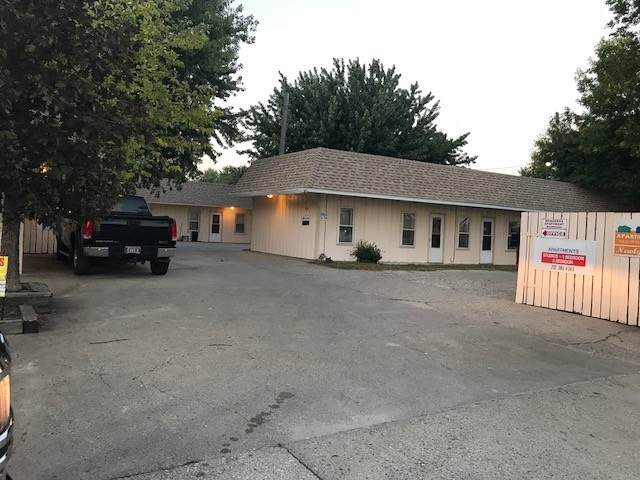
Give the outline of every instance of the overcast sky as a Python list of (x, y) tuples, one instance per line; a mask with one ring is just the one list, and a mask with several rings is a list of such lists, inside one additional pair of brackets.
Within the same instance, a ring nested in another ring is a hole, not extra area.
[[(292, 81), (302, 71), (318, 67), (332, 67), (332, 58), (359, 59), (366, 64), (378, 57), (387, 68), (395, 65), (403, 86), (418, 82), (423, 92), (431, 91), (442, 106), (437, 126), (453, 138), (469, 131), (467, 153), (479, 156), (474, 168), (504, 173), (516, 173), (518, 168), (527, 163), (535, 140), (545, 129), (552, 114), (567, 106), (576, 107), (575, 71), (586, 67), (598, 40), (606, 35), (606, 24), (610, 16), (604, 0), (541, 0), (524, 2), (511, 0), (396, 0), (392, 2), (373, 2), (369, 0), (242, 0), (244, 11), (258, 19), (255, 44), (242, 47), (240, 55), (245, 90), (232, 100), (231, 105), (243, 108), (266, 100), (277, 83), (279, 70)], [(222, 153), (215, 167), (246, 164), (248, 159), (236, 155), (236, 147)], [(210, 161), (204, 161), (202, 169), (214, 166)]]

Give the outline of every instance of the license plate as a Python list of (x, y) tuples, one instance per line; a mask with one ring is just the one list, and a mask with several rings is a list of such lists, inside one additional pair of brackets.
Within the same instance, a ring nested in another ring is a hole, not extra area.
[(140, 254), (141, 252), (141, 247), (139, 246), (125, 246), (124, 254)]

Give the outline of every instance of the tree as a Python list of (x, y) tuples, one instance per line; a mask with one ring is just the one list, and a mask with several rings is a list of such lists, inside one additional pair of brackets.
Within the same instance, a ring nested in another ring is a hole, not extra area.
[(10, 257), (7, 291), (19, 290), (18, 259), (20, 222), (24, 217), (37, 218), (48, 224), (73, 208), (73, 214), (86, 214), (81, 198), (90, 197), (97, 208), (102, 208), (121, 188), (120, 171), (125, 168), (127, 143), (137, 124), (134, 118), (144, 107), (138, 99), (122, 93), (130, 85), (137, 50), (135, 25), (108, 9), (99, 1), (86, 6), (79, 2), (60, 2), (56, 0), (4, 1), (0, 4), (0, 85), (3, 91), (0, 100), (0, 136), (2, 140), (0, 182), (3, 219), (2, 254)]
[(210, 168), (204, 171), (199, 180), (204, 182), (228, 184), (236, 184), (248, 168), (247, 164), (242, 166), (225, 166), (220, 171)]
[(286, 147), (285, 152), (298, 151), (319, 146), (452, 165), (467, 165), (474, 162), (476, 157), (470, 157), (461, 150), (467, 143), (468, 133), (453, 139), (437, 129), (435, 122), (439, 114), (439, 104), (430, 92), (423, 96), (416, 82), (406, 89), (400, 87), (400, 75), (396, 73), (395, 68), (385, 69), (380, 61), (374, 59), (368, 67), (357, 60), (348, 61), (334, 59), (333, 70), (321, 69), (301, 72), (292, 85), (281, 73), (279, 87), (275, 88), (266, 105), (260, 103), (249, 110), (245, 124), (250, 132), (247, 139), (253, 141), (253, 149), (246, 152), (254, 159), (278, 155), (284, 91), (290, 93)]
[(609, 0), (608, 3), (614, 14), (614, 20), (608, 25), (615, 29), (610, 36), (600, 41), (588, 69), (577, 73), (577, 84), (583, 113), (574, 113), (568, 109), (552, 118), (545, 134), (536, 142), (530, 165), (520, 172), (524, 175), (549, 177), (555, 179), (617, 192), (623, 197), (633, 201), (640, 199), (640, 89), (640, 34), (636, 27), (640, 21), (639, 0)]
[(257, 24), (252, 16), (242, 16), (242, 7), (233, 7), (233, 0), (148, 0), (141, 2), (122, 2), (124, 8), (131, 12), (140, 26), (142, 47), (138, 55), (138, 69), (130, 92), (148, 105), (147, 116), (141, 120), (149, 131), (145, 137), (136, 139), (133, 145), (128, 180), (132, 186), (160, 187), (163, 180), (169, 179), (179, 183), (199, 175), (197, 165), (204, 154), (216, 158), (211, 139), (221, 146), (229, 146), (239, 138), (238, 114), (221, 104), (241, 89), (241, 82), (237, 75), (240, 68), (238, 53), (241, 44), (253, 42), (251, 34)]
[(231, 0), (141, 0), (137, 2), (114, 2), (103, 0), (80, 2), (44, 0), (39, 1), (3, 0), (0, 4), (0, 83), (3, 93), (0, 103), (0, 136), (3, 140), (1, 182), (3, 221), (2, 253), (11, 257), (7, 288), (11, 291), (20, 288), (18, 270), (18, 236), (20, 221), (24, 218), (35, 218), (47, 225), (54, 225), (64, 216), (77, 219), (106, 211), (120, 194), (135, 186), (158, 187), (164, 177), (178, 183), (198, 175), (197, 165), (203, 153), (212, 153), (211, 136), (221, 142), (232, 142), (238, 134), (233, 111), (216, 108), (216, 103), (239, 90), (237, 54), (240, 43), (252, 40), (250, 34), (255, 25), (253, 18), (241, 16), (241, 7), (233, 8)]

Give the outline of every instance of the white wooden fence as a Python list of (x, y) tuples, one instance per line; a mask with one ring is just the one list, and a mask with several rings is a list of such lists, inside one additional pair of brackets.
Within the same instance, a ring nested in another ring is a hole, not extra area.
[(52, 254), (56, 252), (56, 241), (55, 234), (51, 228), (45, 228), (34, 220), (26, 220), (24, 223), (24, 239), (23, 241), (24, 253), (31, 254)]
[[(518, 268), (516, 302), (570, 312), (638, 326), (640, 314), (639, 294), (640, 288), (640, 213), (569, 213), (535, 212), (522, 214), (521, 225), (520, 254)], [(574, 249), (547, 248), (551, 244), (555, 246), (578, 246)], [(569, 253), (540, 253), (541, 248), (556, 252), (564, 251)], [(557, 230), (551, 231), (543, 227), (554, 224)], [(619, 247), (621, 243), (632, 247)], [(548, 235), (552, 235), (554, 240), (548, 240)], [(614, 244), (618, 253), (614, 254)], [(555, 222), (546, 220), (560, 220)], [(595, 251), (588, 250), (595, 247)]]

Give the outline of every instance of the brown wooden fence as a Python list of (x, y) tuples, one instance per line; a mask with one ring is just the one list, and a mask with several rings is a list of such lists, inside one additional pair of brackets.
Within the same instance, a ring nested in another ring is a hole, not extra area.
[(570, 312), (638, 326), (640, 314), (639, 294), (640, 288), (640, 213), (568, 213), (535, 212), (522, 214), (516, 302)]

